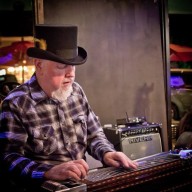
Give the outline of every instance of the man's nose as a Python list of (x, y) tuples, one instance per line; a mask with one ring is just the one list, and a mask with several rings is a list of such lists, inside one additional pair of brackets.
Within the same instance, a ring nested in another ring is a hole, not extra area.
[(73, 65), (68, 65), (66, 69), (66, 73), (68, 74), (74, 72), (75, 70), (75, 66)]

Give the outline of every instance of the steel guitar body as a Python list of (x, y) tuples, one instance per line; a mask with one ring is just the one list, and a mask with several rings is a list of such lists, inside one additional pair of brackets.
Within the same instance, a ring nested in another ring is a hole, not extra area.
[(64, 189), (59, 191), (55, 190), (46, 190), (49, 191), (55, 192), (74, 191), (78, 191), (78, 187), (82, 188), (79, 192), (83, 191), (92, 192), (111, 192), (115, 191), (128, 192), (161, 192), (179, 192), (188, 191), (189, 188), (192, 187), (192, 160), (191, 155), (192, 154), (191, 150), (186, 152), (184, 151), (180, 152), (180, 154), (176, 154), (171, 152), (164, 152), (160, 153), (150, 156), (142, 158), (137, 160), (139, 165), (138, 170), (132, 170), (118, 169), (111, 167), (101, 168), (90, 171), (86, 179), (80, 184), (75, 186), (76, 190), (73, 189), (73, 187)]

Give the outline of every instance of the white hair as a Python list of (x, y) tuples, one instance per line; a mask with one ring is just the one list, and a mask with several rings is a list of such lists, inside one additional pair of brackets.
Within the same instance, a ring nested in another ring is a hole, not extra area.
[(64, 89), (60, 88), (55, 91), (52, 92), (52, 98), (54, 98), (60, 101), (61, 102), (65, 101), (71, 94), (73, 90), (72, 86), (71, 86), (66, 89)]

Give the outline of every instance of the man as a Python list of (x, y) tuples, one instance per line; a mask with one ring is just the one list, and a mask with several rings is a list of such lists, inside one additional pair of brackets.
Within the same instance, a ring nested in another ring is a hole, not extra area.
[(85, 178), (88, 173), (89, 167), (85, 160), (85, 152), (88, 151), (90, 155), (101, 161), (104, 165), (109, 166), (131, 168), (137, 168), (137, 164), (129, 159), (124, 153), (115, 151), (114, 147), (107, 139), (104, 134), (98, 118), (94, 113), (91, 108), (81, 86), (75, 80), (75, 67), (86, 62), (87, 58), (87, 52), (81, 47), (77, 46), (77, 26), (55, 26), (37, 25), (35, 28), (35, 35), (36, 47), (29, 48), (27, 52), (28, 56), (34, 58), (35, 72), (30, 80), (11, 91), (3, 102), (2, 106), (0, 136), (0, 149), (1, 163), (5, 173), (10, 175), (13, 178), (19, 178), (22, 180), (33, 180), (37, 181), (50, 180), (54, 180), (59, 181), (68, 179), (79, 180)]

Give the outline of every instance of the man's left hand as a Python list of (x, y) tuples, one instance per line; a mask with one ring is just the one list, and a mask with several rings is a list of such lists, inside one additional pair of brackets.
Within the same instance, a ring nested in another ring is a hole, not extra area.
[(104, 156), (103, 160), (105, 164), (109, 166), (116, 167), (131, 168), (136, 169), (138, 166), (137, 162), (133, 161), (126, 156), (123, 152), (108, 152), (104, 154)]

